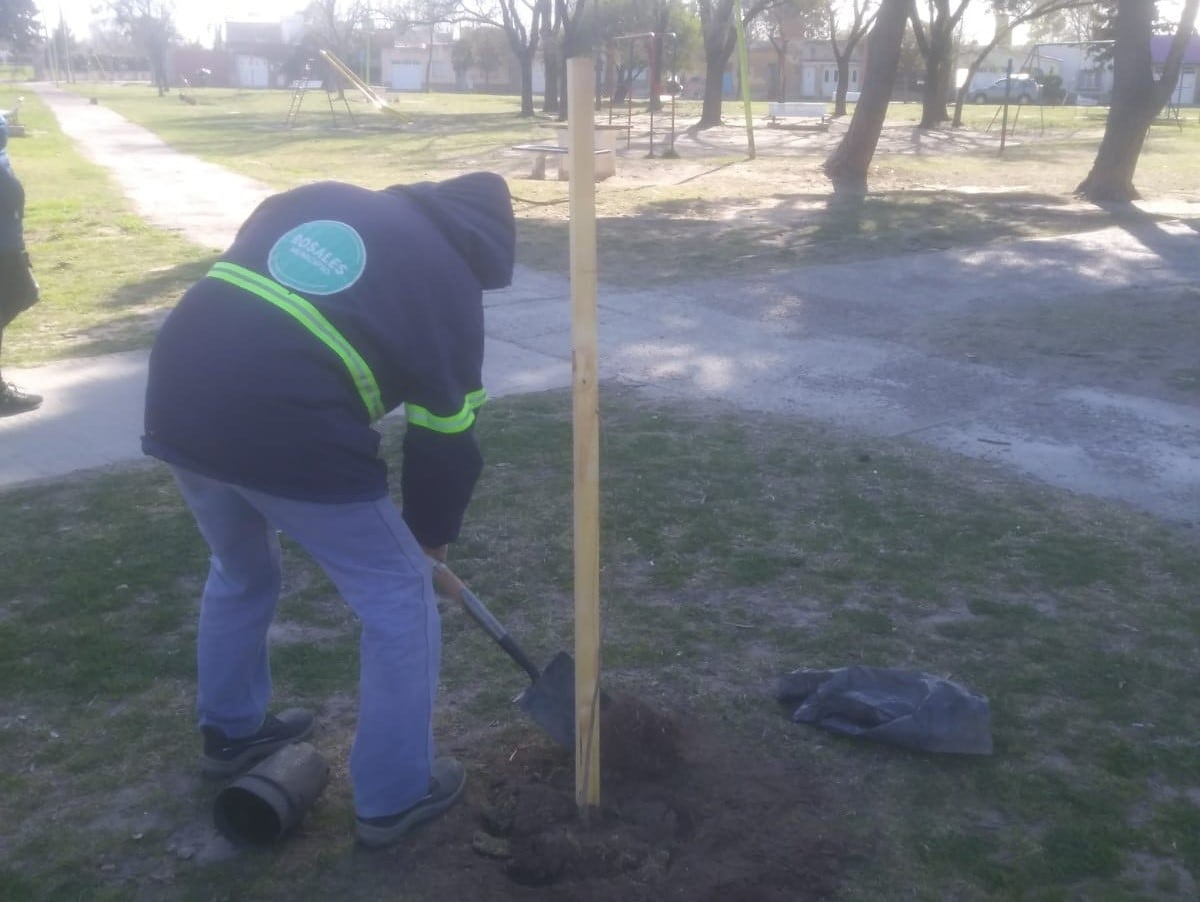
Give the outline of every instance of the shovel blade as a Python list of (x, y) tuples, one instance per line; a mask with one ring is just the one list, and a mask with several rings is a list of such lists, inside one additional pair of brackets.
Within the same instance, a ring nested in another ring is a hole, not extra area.
[(549, 662), (540, 675), (517, 699), (518, 705), (557, 743), (568, 748), (574, 747), (575, 737), (575, 665), (572, 657), (565, 652), (560, 652)]

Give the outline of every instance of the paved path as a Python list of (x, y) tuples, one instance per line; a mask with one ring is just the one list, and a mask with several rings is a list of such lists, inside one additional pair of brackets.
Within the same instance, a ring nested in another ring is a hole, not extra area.
[[(1123, 501), (1172, 520), (1200, 520), (1200, 415), (1193, 405), (1009, 372), (920, 348), (906, 333), (977, 308), (1137, 287), (1149, 290), (1195, 285), (1200, 278), (1200, 237), (1182, 223), (1150, 223), (1078, 235), (832, 266), (811, 266), (780, 276), (746, 276), (666, 291), (617, 291), (602, 287), (600, 299), (601, 374), (671, 398), (729, 402), (747, 409), (802, 415), (883, 436), (911, 436), (937, 447), (998, 462), (1049, 484)], [(0, 487), (137, 458), (146, 354), (129, 353), (11, 372), (13, 378), (48, 397), (42, 411), (0, 421)], [(266, 187), (171, 150), (142, 129), (73, 95), (39, 85), (39, 93), (86, 154), (115, 173), (147, 218), (218, 249), (225, 246), (248, 210), (266, 193)], [(570, 385), (569, 285), (563, 279), (519, 268), (513, 288), (487, 295), (487, 389), (494, 396)], [(180, 185), (202, 185), (204, 191), (178, 190)], [(230, 180), (214, 191), (214, 179)]]

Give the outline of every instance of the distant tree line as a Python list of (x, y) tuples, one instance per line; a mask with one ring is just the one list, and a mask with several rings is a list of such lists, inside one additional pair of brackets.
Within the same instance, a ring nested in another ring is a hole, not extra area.
[[(1106, 131), (1093, 168), (1076, 190), (1096, 201), (1127, 201), (1137, 196), (1132, 179), (1148, 127), (1163, 108), (1179, 76), (1200, 0), (1183, 0), (1175, 19), (1163, 21), (1153, 0), (642, 0), (312, 0), (305, 9), (306, 47), (325, 47), (345, 60), (361, 59), (366, 67), (383, 36), (430, 28), (428, 65), (432, 65), (433, 30), (440, 25), (459, 29), (451, 61), (460, 76), (475, 68), (488, 80), (507, 53), (518, 62), (521, 116), (535, 115), (533, 66), (540, 60), (543, 70), (542, 112), (566, 118), (565, 64), (572, 56), (589, 55), (598, 58), (597, 77), (612, 98), (627, 96), (636, 79), (650, 75), (649, 105), (658, 104), (665, 76), (685, 69), (702, 73), (702, 104), (695, 130), (721, 125), (727, 71), (741, 33), (770, 45), (786, 63), (788, 44), (797, 40), (829, 42), (839, 72), (834, 114), (844, 115), (850, 55), (861, 41), (868, 47), (868, 62), (851, 122), (840, 146), (825, 160), (824, 171), (839, 187), (863, 189), (891, 98), (914, 70), (922, 104), (921, 129), (959, 125), (966, 85), (990, 52), (1010, 39), (1015, 27), (1031, 27), (1038, 39), (1105, 40), (1114, 82)], [(110, 54), (108, 58), (146, 64), (161, 92), (166, 90), (166, 50), (180, 40), (173, 22), (173, 0), (105, 0), (110, 35), (137, 51)], [(0, 39), (15, 49), (35, 45), (41, 28), (34, 0), (0, 0)], [(968, 77), (955, 96), (954, 74), (965, 44), (962, 25), (968, 11), (983, 8), (996, 19), (993, 39), (974, 49)], [(1157, 69), (1150, 56), (1150, 37), (1154, 32), (1174, 35), (1169, 54)], [(106, 57), (93, 51), (85, 60)]]

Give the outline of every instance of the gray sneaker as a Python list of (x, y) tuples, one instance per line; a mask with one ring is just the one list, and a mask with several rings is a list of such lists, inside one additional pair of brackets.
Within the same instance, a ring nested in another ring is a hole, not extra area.
[(413, 829), (437, 817), (454, 805), (463, 793), (466, 783), (466, 771), (462, 764), (453, 757), (437, 757), (433, 762), (429, 791), (427, 795), (402, 812), (387, 816), (357, 819), (355, 831), (356, 837), (361, 844), (370, 848), (380, 848), (396, 843)]

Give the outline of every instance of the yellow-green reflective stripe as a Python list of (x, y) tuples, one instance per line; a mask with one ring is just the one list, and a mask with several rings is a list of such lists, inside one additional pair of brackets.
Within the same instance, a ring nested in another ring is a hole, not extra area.
[(409, 423), (445, 434), (455, 434), (467, 430), (475, 421), (475, 411), (487, 401), (486, 391), (481, 389), (467, 394), (463, 407), (456, 413), (448, 417), (440, 417), (432, 413), (428, 409), (412, 403), (406, 404), (406, 416)]
[(219, 261), (208, 272), (208, 277), (219, 279), (258, 296), (291, 315), (339, 357), (344, 362), (372, 421), (382, 417), (385, 412), (377, 382), (369, 366), (357, 351), (327, 319), (311, 303), (268, 278), (238, 265)]

